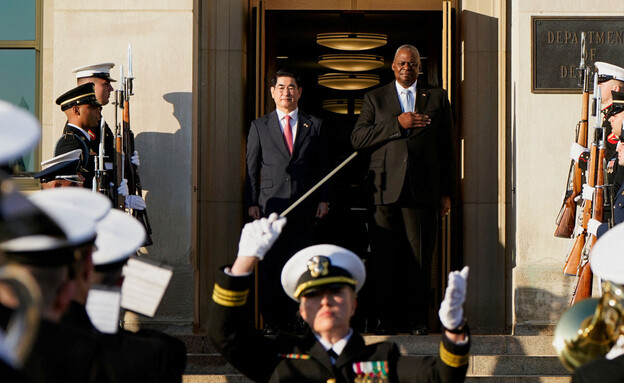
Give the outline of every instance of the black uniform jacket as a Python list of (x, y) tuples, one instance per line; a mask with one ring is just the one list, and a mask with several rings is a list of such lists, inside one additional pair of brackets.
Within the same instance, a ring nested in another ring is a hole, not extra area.
[[(622, 185), (618, 191), (614, 196), (613, 207), (613, 211), (612, 224), (616, 225), (624, 222), (624, 185)], [(597, 238), (599, 238), (605, 233), (609, 230), (609, 223), (604, 221), (597, 229)]]
[(576, 369), (572, 378), (572, 383), (591, 383), (595, 382), (604, 383), (619, 383), (624, 382), (624, 355), (623, 355), (611, 360), (604, 358), (599, 358)]
[(80, 383), (99, 382), (104, 383), (114, 381), (103, 363), (102, 345), (100, 339), (92, 333), (74, 327), (48, 321), (43, 319), (40, 324), (34, 344), (22, 370), (29, 380), (35, 383), (68, 383), (73, 382)]
[[(329, 172), (327, 144), (321, 120), (299, 110), (297, 130), (292, 155), (288, 151), (276, 110), (252, 122), (248, 136), (246, 159), (247, 167), (246, 194), (246, 202), (248, 206), (260, 206), (263, 215), (267, 216), (274, 212), (280, 213), (308, 191)], [(318, 202), (329, 202), (329, 193), (328, 184), (326, 183), (311, 196), (305, 200), (293, 211), (293, 215), (315, 216)]]
[(360, 115), (352, 132), (351, 143), (356, 150), (366, 149), (371, 152), (369, 176), (374, 187), (373, 192), (375, 205), (383, 205), (397, 202), (403, 188), (404, 182), (409, 182), (415, 200), (422, 204), (439, 205), (440, 196), (452, 196), (454, 174), (453, 121), (450, 106), (446, 92), (441, 89), (427, 89), (418, 87), (415, 104), (415, 111), (430, 116), (431, 122), (427, 127), (405, 130), (399, 125), (398, 116), (402, 114), (402, 110), (394, 81), (389, 84), (369, 92), (365, 95)]
[(468, 366), (468, 353), (469, 345), (458, 346), (444, 338), (440, 345), (439, 356), (419, 357), (401, 355), (396, 344), (388, 342), (366, 345), (361, 335), (354, 333), (333, 366), (326, 351), (311, 332), (303, 337), (279, 333), (275, 338), (265, 337), (252, 326), (249, 316), (250, 311), (246, 301), (253, 277), (229, 277), (223, 273), (218, 273), (213, 295), (212, 309), (208, 327), (208, 334), (213, 344), (232, 365), (249, 378), (259, 382), (330, 382), (353, 382), (357, 378), (354, 368), (369, 366), (385, 366), (384, 370), (389, 382), (463, 382)]
[(66, 123), (62, 135), (57, 142), (54, 153), (55, 157), (56, 156), (78, 149), (83, 151), (81, 165), (88, 172), (81, 174), (85, 177), (84, 186), (86, 188), (91, 188), (95, 169), (94, 156), (97, 154), (91, 148), (91, 144), (90, 139), (85, 136), (85, 134), (78, 129)]
[[(181, 382), (186, 362), (186, 354), (184, 344), (179, 340), (163, 334), (159, 336), (154, 335), (148, 336), (134, 333), (120, 329), (116, 334), (100, 334), (92, 324), (84, 305), (73, 301), (63, 318), (63, 323), (99, 334), (101, 341), (105, 361), (115, 382), (139, 383), (144, 382), (172, 383)], [(171, 344), (161, 337), (171, 338)]]

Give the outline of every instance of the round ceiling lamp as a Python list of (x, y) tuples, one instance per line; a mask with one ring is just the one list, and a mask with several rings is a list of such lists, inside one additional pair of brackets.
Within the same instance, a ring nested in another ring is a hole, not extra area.
[(366, 71), (379, 68), (383, 66), (384, 62), (383, 56), (364, 54), (327, 54), (319, 56), (318, 61), (319, 64), (330, 69), (355, 72)]
[(317, 43), (330, 48), (341, 50), (348, 50), (355, 51), (371, 49), (387, 44), (387, 35), (374, 33), (360, 33), (338, 32), (332, 33), (321, 33), (317, 34)]
[(379, 76), (372, 74), (358, 74), (336, 73), (326, 73), (328, 74), (319, 75), (318, 80), (318, 84), (329, 88), (341, 90), (358, 90), (368, 88), (379, 84)]
[[(329, 99), (322, 101), (322, 107), (327, 110), (335, 113), (342, 114), (349, 114), (349, 99)], [(353, 104), (354, 114), (360, 114), (363, 102), (363, 99), (354, 99)]]

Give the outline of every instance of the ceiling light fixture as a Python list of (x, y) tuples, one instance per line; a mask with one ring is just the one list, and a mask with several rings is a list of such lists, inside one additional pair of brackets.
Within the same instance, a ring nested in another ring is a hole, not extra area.
[(362, 71), (366, 71), (379, 68), (384, 65), (384, 60), (383, 56), (364, 54), (327, 54), (319, 56), (318, 63), (323, 66), (332, 69), (337, 70), (357, 72)]
[[(349, 99), (329, 99), (322, 101), (322, 107), (327, 110), (335, 113), (342, 114), (349, 114)], [(353, 104), (354, 114), (360, 114), (363, 102), (363, 99), (354, 99)]]
[(335, 73), (328, 73), (318, 76), (318, 84), (329, 88), (341, 90), (358, 90), (368, 88), (379, 84), (379, 76), (372, 74), (357, 74)]
[(387, 35), (374, 33), (360, 33), (338, 32), (332, 33), (321, 33), (317, 34), (317, 43), (330, 48), (341, 50), (365, 50), (374, 48), (388, 44), (387, 43)]

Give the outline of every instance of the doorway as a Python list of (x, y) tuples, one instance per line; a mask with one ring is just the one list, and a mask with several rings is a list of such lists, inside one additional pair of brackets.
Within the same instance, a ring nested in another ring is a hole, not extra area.
[[(391, 64), (396, 50), (401, 44), (411, 44), (419, 49), (423, 66), (419, 81), (428, 87), (443, 87), (443, 71), (453, 72), (443, 65), (444, 51), (454, 51), (443, 38), (442, 30), (454, 26), (445, 23), (445, 12), (436, 10), (414, 11), (333, 11), (266, 9), (253, 8), (256, 35), (249, 35), (249, 45), (254, 53), (249, 55), (248, 78), (255, 79), (256, 89), (249, 93), (252, 99), (247, 110), (245, 130), (252, 120), (275, 109), (270, 93), (269, 80), (278, 69), (287, 68), (301, 75), (303, 92), (299, 108), (322, 119), (328, 138), (332, 170), (354, 152), (349, 138), (358, 116), (358, 105), (365, 93), (394, 80)], [(366, 178), (369, 161), (366, 153), (362, 153), (332, 178), (333, 199), (330, 214), (317, 225), (318, 242), (336, 244), (352, 250), (365, 260), (370, 252), (367, 227), (368, 211), (372, 204)], [(374, 69), (358, 72), (377, 76), (378, 84), (358, 89), (335, 89), (319, 84), (319, 79), (328, 73), (353, 73), (328, 68), (318, 62), (324, 54), (353, 53), (370, 55), (383, 58), (383, 63)], [(461, 201), (455, 197), (454, 215), (440, 227), (438, 257), (435, 261), (432, 282), (435, 295), (432, 300), (431, 323), (437, 323), (437, 313), (448, 271), (463, 263), (461, 252)], [(317, 35), (331, 32), (370, 33), (386, 35), (387, 42), (381, 46), (357, 52), (335, 50), (317, 43)], [(375, 319), (368, 310), (374, 303), (369, 301), (367, 291), (363, 290), (360, 295), (360, 312), (357, 318), (359, 331), (373, 331)], [(326, 102), (339, 100), (344, 110), (331, 109)]]

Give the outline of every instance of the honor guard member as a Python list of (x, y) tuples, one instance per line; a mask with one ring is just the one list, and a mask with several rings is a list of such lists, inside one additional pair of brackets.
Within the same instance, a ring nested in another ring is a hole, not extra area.
[(67, 121), (63, 131), (63, 134), (56, 144), (54, 155), (57, 156), (76, 149), (81, 149), (83, 153), (81, 166), (86, 169), (84, 185), (85, 188), (91, 189), (95, 170), (94, 157), (97, 153), (91, 149), (91, 137), (88, 132), (98, 126), (101, 116), (101, 105), (97, 100), (95, 94), (94, 85), (91, 83), (86, 83), (70, 90), (57, 98), (56, 103), (67, 116)]
[[(600, 343), (607, 342), (612, 342), (613, 346), (606, 354), (577, 368), (574, 372), (571, 383), (588, 383), (592, 382), (612, 383), (624, 381), (624, 337), (621, 330), (624, 317), (624, 310), (624, 257), (622, 257), (622, 238), (624, 234), (624, 225), (619, 225), (611, 230), (598, 240), (592, 249), (590, 257), (590, 265), (592, 270), (602, 281), (602, 299), (608, 298), (608, 306), (603, 307), (605, 311), (606, 323), (600, 323), (595, 327), (604, 329), (604, 334), (601, 335)], [(603, 296), (607, 293), (608, 297)]]
[[(609, 113), (613, 101), (612, 92), (624, 92), (624, 69), (615, 65), (603, 62), (596, 62), (595, 65), (598, 76), (598, 86), (601, 91), (601, 106), (604, 116), (603, 126), (606, 130), (605, 138), (607, 137), (605, 158), (613, 160), (615, 157), (615, 161), (609, 161), (607, 165), (607, 184), (618, 184), (618, 189), (624, 179), (624, 174), (617, 175), (617, 156), (614, 152), (621, 130), (613, 129), (609, 122), (607, 114)], [(585, 169), (589, 159), (589, 149), (581, 146), (575, 142), (571, 145), (570, 152), (570, 156), (573, 160), (578, 161), (578, 159)]]
[[(113, 90), (111, 83), (117, 81), (110, 76), (110, 70), (116, 65), (113, 63), (102, 63), (98, 64), (84, 66), (73, 69), (72, 71), (76, 76), (78, 86), (87, 83), (93, 83), (97, 100), (104, 106), (108, 104), (110, 100), (110, 95)], [(92, 138), (90, 142), (90, 149), (94, 152), (99, 154), (100, 150), (103, 150), (104, 163), (102, 165), (106, 172), (108, 182), (114, 182), (115, 178), (112, 172), (114, 155), (115, 151), (114, 144), (114, 135), (103, 116), (102, 116), (97, 128), (87, 131)], [(140, 166), (139, 152), (135, 150), (129, 161), (136, 166)], [(127, 184), (127, 180), (123, 180), (119, 193), (128, 195), (127, 187), (123, 190), (123, 186)], [(100, 144), (102, 133), (104, 136), (104, 144), (100, 148)]]
[[(113, 353), (117, 358), (111, 363), (119, 373), (120, 381), (137, 382), (181, 382), (186, 365), (186, 348), (183, 342), (178, 339), (163, 333), (153, 330), (142, 329), (135, 333), (120, 328), (113, 334), (103, 334), (103, 339), (108, 350), (121, 350)], [(137, 254), (137, 250), (143, 245), (146, 235), (143, 225), (130, 215), (117, 210), (111, 210), (96, 226), (97, 235), (96, 244), (97, 249), (93, 255), (94, 272), (91, 279), (92, 287), (98, 287), (110, 289), (121, 286), (123, 282), (122, 270), (130, 256)], [(80, 316), (74, 315), (63, 318), (69, 321), (81, 322), (93, 327), (90, 320), (86, 319), (80, 320)], [(85, 312), (83, 304), (82, 311), (84, 316)]]
[[(76, 210), (39, 196), (33, 200), (32, 196), (28, 199), (55, 221), (64, 231), (65, 237), (42, 235), (25, 236), (3, 242), (0, 247), (6, 263), (20, 265), (29, 271), (39, 285), (42, 293), (42, 301), (41, 310), (43, 318), (32, 350), (24, 366), (24, 372), (32, 382), (109, 382), (114, 381), (106, 364), (100, 340), (95, 334), (62, 324), (61, 318), (74, 296), (76, 285), (76, 262), (92, 252), (96, 235), (94, 222), (82, 214), (77, 214)], [(54, 195), (50, 192), (66, 192), (83, 191), (76, 188), (63, 188), (43, 191), (32, 194), (47, 193), (43, 196)]]
[(84, 177), (81, 173), (85, 171), (81, 166), (83, 152), (79, 148), (52, 158), (41, 163), (43, 170), (32, 177), (39, 180), (42, 188), (45, 189), (63, 187), (82, 187), (84, 182)]
[(208, 334), (212, 342), (230, 364), (254, 381), (277, 382), (463, 382), (467, 371), (469, 345), (468, 334), (463, 313), (468, 269), (449, 274), (449, 285), (439, 313), (445, 329), (438, 356), (414, 357), (401, 355), (396, 344), (389, 342), (366, 345), (362, 336), (353, 330), (349, 323), (357, 305), (356, 294), (361, 289), (366, 277), (364, 265), (357, 255), (346, 249), (333, 245), (317, 245), (306, 248), (297, 253), (287, 262), (282, 271), (281, 281), (286, 294), (298, 303), (300, 314), (311, 330), (303, 337), (281, 332), (274, 338), (265, 336), (252, 326), (248, 304), (249, 292), (253, 284), (252, 271), (280, 234), (286, 222), (285, 218), (278, 219), (277, 213), (245, 225), (241, 235), (238, 255), (233, 265), (225, 268), (217, 275), (213, 293), (213, 303), (208, 328)]
[[(614, 195), (612, 204), (613, 214), (610, 220), (601, 222), (592, 218), (587, 225), (588, 232), (600, 238), (607, 230), (620, 223), (624, 222), (624, 184), (614, 185), (619, 187)], [(614, 132), (621, 132), (624, 119), (624, 93), (616, 92), (612, 92), (613, 102), (608, 111), (607, 117), (612, 127)], [(619, 169), (618, 174), (624, 173), (624, 145), (622, 145), (624, 137), (620, 134), (619, 135), (616, 152), (613, 157), (609, 162), (610, 164), (615, 160), (617, 169)], [(583, 188), (584, 197), (592, 198), (584, 195), (590, 192), (593, 196), (593, 188), (587, 186)]]

